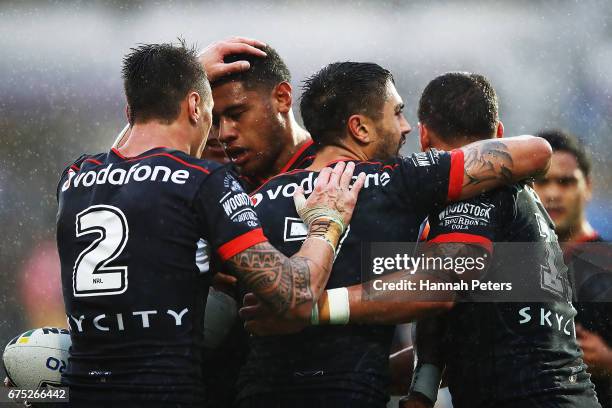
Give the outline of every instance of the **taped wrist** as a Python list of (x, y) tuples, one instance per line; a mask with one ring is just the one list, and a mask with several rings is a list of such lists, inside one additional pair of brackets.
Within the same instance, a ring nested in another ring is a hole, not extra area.
[(329, 244), (335, 254), (338, 243), (344, 229), (337, 223), (329, 219), (323, 218), (318, 218), (309, 225), (309, 231), (306, 239), (313, 238), (322, 240)]
[(311, 314), (311, 325), (322, 325), (326, 324), (337, 325), (344, 325), (349, 323), (350, 317), (350, 304), (348, 290), (345, 286), (341, 288), (338, 288), (327, 290), (318, 303), (314, 305)]
[(340, 234), (344, 233), (345, 227), (342, 216), (339, 212), (326, 206), (316, 205), (317, 206), (309, 207), (301, 206), (298, 208), (296, 208), (299, 215), (303, 222), (310, 228), (312, 224), (316, 221), (320, 219), (326, 219), (335, 223), (339, 226), (341, 230)]

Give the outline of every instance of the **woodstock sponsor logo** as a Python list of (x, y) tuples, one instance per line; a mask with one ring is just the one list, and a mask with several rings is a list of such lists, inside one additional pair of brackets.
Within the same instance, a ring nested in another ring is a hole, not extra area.
[(166, 182), (171, 182), (177, 184), (185, 184), (189, 176), (189, 172), (183, 169), (172, 171), (169, 167), (158, 165), (153, 167), (138, 163), (126, 169), (120, 168), (112, 168), (114, 164), (110, 164), (104, 168), (78, 173), (71, 169), (68, 173), (68, 179), (62, 184), (62, 191), (66, 191), (71, 187), (75, 188), (82, 187), (90, 187), (94, 185), (110, 184), (115, 185), (123, 185), (132, 182), (157, 181)]
[(494, 207), (492, 204), (488, 204), (476, 205), (468, 203), (457, 203), (449, 205), (444, 211), (439, 213), (439, 219), (442, 220), (446, 218), (458, 215), (463, 216), (470, 216), (479, 218), (484, 220), (488, 220), (490, 216), (490, 210)]

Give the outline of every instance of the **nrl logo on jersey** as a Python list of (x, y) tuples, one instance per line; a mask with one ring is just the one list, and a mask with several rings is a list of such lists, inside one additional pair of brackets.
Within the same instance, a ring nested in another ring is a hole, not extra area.
[[(251, 196), (251, 202), (254, 207), (257, 207), (266, 196), (269, 200), (274, 200), (280, 197), (292, 198), (298, 187), (302, 187), (306, 195), (310, 194), (313, 190), (317, 180), (316, 173), (310, 172), (307, 177), (298, 183), (292, 183), (276, 185), (268, 188), (256, 193)], [(371, 187), (386, 186), (392, 178), (388, 172), (380, 172), (367, 174), (363, 189)], [(357, 178), (357, 176), (353, 176), (353, 183)]]

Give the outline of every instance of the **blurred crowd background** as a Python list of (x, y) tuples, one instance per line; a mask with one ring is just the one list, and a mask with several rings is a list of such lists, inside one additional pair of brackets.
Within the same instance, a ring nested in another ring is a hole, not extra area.
[(299, 89), (302, 80), (327, 63), (344, 60), (374, 61), (391, 70), (406, 105), (406, 116), (415, 129), (409, 136), (404, 152), (417, 151), (416, 110), (418, 98), (426, 83), (440, 73), (457, 70), (479, 72), (489, 77), (499, 93), (501, 117), (508, 135), (532, 133), (544, 128), (565, 128), (578, 136), (587, 145), (594, 159), (594, 197), (588, 209), (589, 219), (604, 238), (612, 239), (612, 160), (608, 159), (612, 148), (612, 4), (609, 0), (507, 1), (329, 1), (280, 0), (231, 2), (117, 1), (2, 1), (0, 9), (0, 347), (25, 329), (65, 324), (55, 243), (56, 187), (61, 170), (81, 153), (107, 150), (125, 122), (123, 90), (120, 69), (123, 55), (137, 43), (174, 41), (178, 35), (202, 48), (213, 41), (235, 35), (259, 38), (277, 49), (292, 71), (294, 89)]

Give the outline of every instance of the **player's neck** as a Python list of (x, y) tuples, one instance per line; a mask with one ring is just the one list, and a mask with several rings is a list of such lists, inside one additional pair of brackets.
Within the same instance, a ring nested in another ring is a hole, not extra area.
[(176, 121), (168, 125), (152, 121), (145, 123), (137, 123), (133, 125), (127, 140), (118, 150), (126, 157), (134, 157), (154, 148), (159, 147), (165, 147), (181, 151), (187, 154), (194, 155), (196, 154), (195, 150), (191, 143), (187, 134)]
[(596, 234), (595, 230), (586, 219), (587, 218), (583, 216), (582, 220), (573, 228), (568, 229), (566, 233), (559, 234), (559, 241), (564, 242), (581, 242), (588, 238), (592, 237)]
[(368, 160), (367, 155), (361, 150), (349, 145), (343, 143), (336, 145), (329, 145), (322, 148), (317, 154), (314, 161), (307, 169), (317, 171), (322, 169), (331, 163), (340, 160), (349, 160), (364, 161)]
[(274, 176), (284, 171), (287, 164), (302, 147), (305, 144), (311, 141), (310, 134), (304, 129), (291, 117), (291, 119), (287, 123), (284, 135), (285, 145), (281, 153), (275, 161), (274, 164), (270, 170), (269, 174), (263, 175), (263, 180)]

